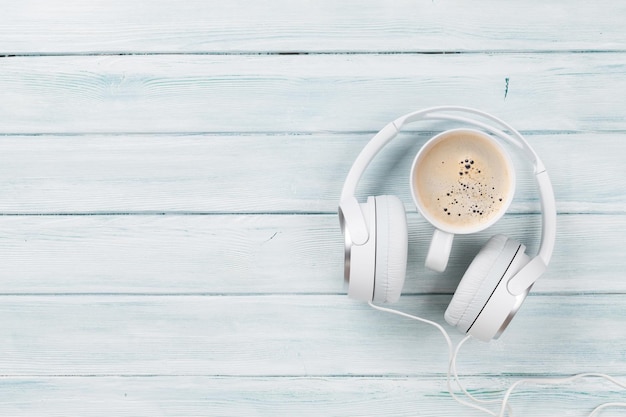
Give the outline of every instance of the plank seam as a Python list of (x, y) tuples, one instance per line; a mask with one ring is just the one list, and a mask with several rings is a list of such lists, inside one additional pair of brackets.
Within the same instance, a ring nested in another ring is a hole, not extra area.
[(109, 51), (91, 52), (87, 51), (79, 52), (60, 51), (56, 52), (39, 52), (35, 51), (25, 52), (14, 52), (6, 51), (0, 53), (0, 58), (33, 57), (69, 57), (92, 56), (217, 56), (285, 56), (304, 55), (308, 56), (315, 55), (440, 55), (480, 55), (505, 54), (509, 55), (524, 54), (606, 54), (625, 53), (626, 49), (534, 49), (522, 50), (504, 49), (482, 50), (411, 50), (407, 51), (399, 50), (382, 50), (360, 51), (336, 50), (299, 51), (291, 50), (259, 51), (244, 50), (238, 51)]

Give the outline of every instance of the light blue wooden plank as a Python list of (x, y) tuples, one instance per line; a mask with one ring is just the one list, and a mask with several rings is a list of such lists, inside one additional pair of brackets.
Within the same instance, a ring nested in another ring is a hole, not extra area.
[[(408, 379), (402, 378), (335, 377), (237, 378), (193, 377), (96, 377), (88, 378), (4, 377), (0, 386), (0, 413), (18, 417), (78, 415), (88, 417), (117, 415), (138, 417), (169, 416), (267, 416), (286, 415), (318, 416), (322, 415), (343, 416), (367, 415), (372, 416), (484, 416), (485, 414), (460, 406), (446, 394), (445, 384), (441, 378)], [(523, 387), (524, 396), (514, 396), (512, 403), (516, 415), (550, 416), (567, 414), (584, 416), (602, 402), (620, 400), (623, 396), (607, 385), (589, 381), (583, 383), (556, 388), (536, 387)], [(494, 399), (502, 395), (502, 388), (515, 378), (463, 378), (467, 386), (479, 388), (481, 398)], [(621, 409), (610, 409), (600, 414), (604, 417), (620, 416)]]
[[(80, 294), (84, 293), (183, 294), (339, 294), (343, 293), (343, 245), (337, 217), (333, 215), (315, 216), (225, 215), (217, 216), (6, 216), (0, 218), (0, 251), (3, 255), (2, 293)], [(550, 269), (534, 288), (535, 293), (613, 293), (626, 291), (626, 281), (619, 278), (626, 267), (626, 258), (621, 254), (626, 215), (569, 215), (559, 216), (556, 247)], [(491, 235), (501, 233), (519, 240), (528, 246), (527, 253), (534, 254), (539, 240), (539, 216), (506, 216), (495, 226), (476, 235), (456, 237), (448, 269), (443, 275), (427, 270), (423, 262), (433, 228), (415, 213), (409, 214), (409, 256), (405, 293), (452, 293), (474, 256)]]
[[(375, 311), (363, 303), (353, 301), (344, 296), (180, 296), (176, 297), (118, 296), (2, 296), (0, 302), (0, 336), (4, 342), (0, 364), (5, 376), (214, 376), (242, 377), (259, 376), (390, 376), (419, 379), (445, 375), (447, 351), (441, 334), (429, 326)], [(563, 374), (594, 371), (626, 375), (626, 366), (622, 346), (626, 336), (626, 328), (622, 325), (626, 303), (624, 295), (609, 294), (590, 296), (534, 296), (529, 298), (501, 339), (488, 344), (476, 341), (465, 347), (458, 363), (463, 374), (490, 376), (504, 375)], [(450, 297), (438, 295), (404, 297), (398, 308), (440, 322)]]
[(152, 1), (148, 4), (118, 0), (99, 3), (78, 1), (38, 0), (26, 2), (10, 2), (3, 7), (4, 24), (0, 28), (0, 53), (75, 53), (130, 52), (187, 52), (346, 51), (374, 51), (563, 50), (623, 50), (626, 45), (621, 18), (626, 12), (622, 2), (611, 1), (583, 2), (554, 1), (549, 3), (534, 0), (521, 3), (482, 1), (469, 7), (463, 1), (425, 2), (397, 0), (392, 3), (381, 1), (306, 1), (274, 0), (270, 2), (241, 0), (224, 2), (195, 0), (182, 2), (167, 0)]
[[(290, 294), (294, 296), (310, 294), (343, 294), (343, 244), (337, 218), (333, 215), (315, 216), (226, 215), (214, 216), (0, 216), (0, 251), (3, 257), (1, 293), (80, 294), (88, 293), (99, 294)], [(559, 217), (556, 249), (548, 272), (534, 287), (533, 292), (569, 294), (588, 293), (621, 293), (626, 291), (626, 281), (620, 278), (626, 267), (626, 259), (622, 254), (623, 231), (626, 227), (626, 215), (568, 215)], [(492, 228), (477, 235), (456, 237), (448, 270), (441, 275), (424, 268), (424, 260), (432, 229), (419, 215), (409, 214), (409, 259), (404, 290), (407, 294), (452, 293), (475, 254), (492, 234), (502, 233), (527, 244), (529, 254), (535, 253), (539, 237), (538, 216), (507, 216)]]
[[(342, 184), (353, 160), (373, 134), (338, 134), (319, 133), (307, 135), (148, 135), (10, 136), (0, 137), (0, 214), (165, 212), (172, 213), (335, 213)], [(623, 162), (626, 144), (621, 133), (531, 134), (526, 136), (545, 162), (552, 179), (559, 211), (563, 213), (622, 213), (626, 204), (626, 166)], [(360, 196), (390, 194), (399, 196), (410, 210), (415, 210), (408, 185), (411, 162), (420, 147), (435, 132), (423, 132), (419, 134), (404, 134), (383, 150), (366, 173), (359, 190)], [(517, 193), (511, 211), (519, 213), (537, 210), (537, 193), (528, 162), (514, 149), (510, 149), (519, 170)]]
[(454, 104), (480, 108), (498, 115), (521, 130), (590, 130), (594, 131), (623, 130), (626, 126), (621, 91), (626, 91), (626, 55), (619, 53), (593, 54), (530, 54), (324, 55), (291, 56), (257, 55), (214, 56), (206, 55), (39, 57), (5, 58), (0, 75), (0, 133), (166, 132), (267, 132), (376, 131), (393, 119), (412, 110), (442, 104)]

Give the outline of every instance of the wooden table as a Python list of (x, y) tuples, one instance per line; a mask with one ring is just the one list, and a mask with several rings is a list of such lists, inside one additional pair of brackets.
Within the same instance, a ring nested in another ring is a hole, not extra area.
[[(353, 1), (122, 1), (35, 0), (2, 2), (0, 33), (0, 341), (0, 416), (479, 416), (450, 399), (445, 384), (447, 353), (442, 336), (433, 328), (379, 312), (347, 298), (342, 280), (343, 246), (336, 213), (339, 192), (350, 165), (364, 144), (386, 123), (409, 111), (449, 103), (490, 111), (520, 129), (543, 158), (554, 182), (558, 212), (558, 236), (553, 262), (504, 336), (488, 344), (472, 340), (461, 352), (459, 364), (464, 383), (484, 399), (498, 399), (511, 382), (526, 376), (561, 376), (583, 371), (606, 372), (626, 380), (626, 139), (626, 3), (618, 1)], [(539, 205), (527, 165), (519, 158), (518, 193), (508, 215), (489, 231), (456, 239), (448, 272), (439, 275), (424, 269), (425, 247), (433, 229), (417, 214), (408, 189), (409, 165), (418, 148), (443, 125), (421, 125), (397, 138), (375, 161), (361, 184), (359, 195), (396, 194), (406, 203), (410, 232), (407, 283), (397, 308), (443, 323), (443, 311), (471, 258), (492, 233), (505, 233), (525, 242), (533, 253), (539, 240)], [(626, 393), (595, 379), (556, 388), (524, 385), (511, 402), (518, 416), (587, 415), (598, 403), (625, 400)], [(623, 415), (624, 410), (608, 409), (601, 416)]]

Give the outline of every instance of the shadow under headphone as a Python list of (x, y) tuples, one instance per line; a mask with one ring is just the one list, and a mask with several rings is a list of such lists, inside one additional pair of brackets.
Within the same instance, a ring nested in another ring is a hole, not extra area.
[(556, 231), (556, 205), (552, 186), (544, 166), (536, 153), (519, 132), (503, 121), (489, 114), (471, 108), (452, 106), (442, 106), (417, 111), (400, 117), (387, 125), (372, 138), (355, 160), (344, 183), (339, 206), (340, 225), (345, 239), (345, 279), (349, 282), (348, 294), (351, 298), (376, 303), (396, 302), (399, 298), (405, 278), (408, 246), (408, 230), (404, 205), (397, 197), (388, 195), (368, 197), (366, 203), (359, 203), (355, 196), (357, 185), (368, 165), (383, 147), (394, 138), (403, 127), (410, 123), (433, 120), (458, 122), (482, 129), (520, 149), (533, 166), (540, 197), (542, 233), (538, 253), (532, 257), (526, 254), (524, 245), (511, 238), (501, 235), (493, 236), (474, 258), (461, 280), (445, 313), (445, 320), (460, 331), (485, 341), (498, 337), (506, 328), (525, 299), (536, 280), (544, 273), (551, 258), (555, 243)]

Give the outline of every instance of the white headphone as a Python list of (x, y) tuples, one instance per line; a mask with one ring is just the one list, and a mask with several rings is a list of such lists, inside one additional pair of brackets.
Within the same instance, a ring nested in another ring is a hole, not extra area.
[[(445, 313), (445, 321), (463, 332), (485, 341), (499, 337), (513, 318), (535, 282), (546, 270), (554, 249), (556, 233), (556, 206), (552, 186), (544, 166), (535, 152), (519, 132), (503, 121), (489, 114), (470, 108), (451, 106), (441, 106), (418, 111), (400, 117), (387, 125), (373, 137), (360, 153), (350, 169), (342, 190), (339, 208), (340, 225), (345, 239), (345, 278), (349, 283), (348, 295), (352, 298), (370, 302), (396, 302), (400, 296), (405, 277), (408, 245), (408, 231), (404, 204), (395, 196), (368, 197), (367, 203), (359, 203), (355, 196), (358, 183), (368, 165), (383, 147), (394, 138), (405, 125), (420, 121), (439, 120), (461, 122), (482, 129), (522, 150), (533, 165), (541, 203), (542, 234), (538, 254), (531, 258), (525, 252), (525, 245), (503, 235), (494, 235), (479, 252), (466, 271)], [(481, 118), (497, 125), (496, 127), (475, 118)]]

